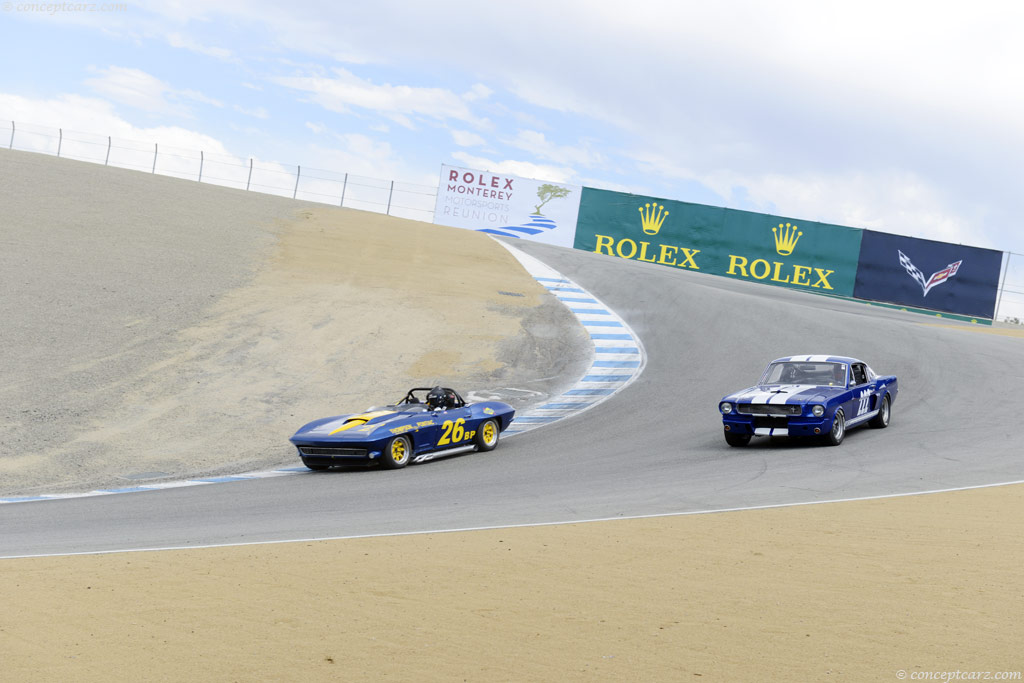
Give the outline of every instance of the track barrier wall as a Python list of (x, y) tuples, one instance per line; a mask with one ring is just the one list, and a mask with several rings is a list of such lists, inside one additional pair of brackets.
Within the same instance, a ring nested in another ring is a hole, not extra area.
[(574, 247), (582, 250), (717, 275), (843, 296), (852, 296), (862, 231), (841, 226), (651, 197), (584, 188)]
[(860, 261), (854, 293), (855, 298), (879, 301), (967, 316), (990, 319), (994, 317), (1003, 252), (916, 238), (864, 230), (861, 245)]

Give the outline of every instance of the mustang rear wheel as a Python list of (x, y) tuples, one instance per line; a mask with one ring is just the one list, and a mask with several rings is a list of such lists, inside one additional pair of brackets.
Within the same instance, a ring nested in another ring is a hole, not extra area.
[(479, 426), (475, 438), (475, 443), (478, 451), (483, 452), (493, 450), (498, 444), (500, 429), (495, 419), (490, 419), (483, 421)]
[(885, 394), (881, 403), (878, 414), (869, 422), (869, 425), (874, 428), (884, 428), (888, 426), (891, 415), (891, 401), (889, 395)]
[(736, 434), (729, 432), (724, 432), (725, 439), (728, 445), (736, 447), (746, 446), (751, 441), (751, 435), (747, 434)]
[(386, 445), (384, 451), (381, 456), (381, 466), (387, 469), (397, 469), (405, 467), (409, 462), (412, 456), (412, 444), (408, 437), (404, 436), (397, 436), (390, 440)]
[(833, 421), (833, 425), (831, 430), (825, 438), (827, 444), (833, 446), (837, 446), (841, 444), (845, 435), (845, 417), (841, 408), (836, 413)]

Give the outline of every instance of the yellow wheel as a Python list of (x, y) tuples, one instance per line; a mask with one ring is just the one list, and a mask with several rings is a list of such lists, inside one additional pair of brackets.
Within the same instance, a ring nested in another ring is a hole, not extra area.
[(500, 430), (497, 421), (493, 419), (488, 419), (481, 423), (478, 427), (475, 439), (476, 446), (478, 451), (492, 451), (498, 444)]
[(381, 466), (387, 469), (397, 469), (405, 467), (409, 462), (412, 456), (412, 444), (408, 437), (404, 436), (399, 436), (390, 440), (387, 444), (381, 456)]

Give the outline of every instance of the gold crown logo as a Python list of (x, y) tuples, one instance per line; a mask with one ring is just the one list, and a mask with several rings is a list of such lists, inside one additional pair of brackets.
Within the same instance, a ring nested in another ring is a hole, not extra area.
[(798, 226), (787, 223), (784, 224), (780, 223), (777, 228), (773, 227), (772, 230), (775, 236), (775, 245), (777, 253), (783, 256), (788, 256), (792, 253), (800, 237), (803, 233), (798, 230)]
[(659, 206), (656, 202), (646, 204), (645, 206), (638, 209), (641, 214), (641, 220), (644, 233), (651, 235), (657, 235), (670, 212), (664, 210), (664, 205)]

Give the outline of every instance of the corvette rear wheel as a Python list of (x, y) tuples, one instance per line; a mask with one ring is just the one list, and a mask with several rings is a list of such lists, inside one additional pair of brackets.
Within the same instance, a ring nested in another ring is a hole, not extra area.
[(869, 425), (874, 428), (884, 428), (888, 426), (891, 415), (891, 401), (889, 396), (887, 393), (883, 398), (878, 414), (869, 422)]
[(730, 432), (725, 432), (724, 434), (726, 442), (731, 446), (738, 447), (746, 446), (751, 441), (751, 435), (747, 434), (734, 434)]
[(478, 451), (482, 452), (491, 451), (498, 445), (500, 430), (496, 420), (492, 419), (488, 419), (481, 423), (478, 428), (475, 438), (475, 443)]
[(408, 437), (404, 436), (397, 436), (390, 440), (387, 444), (381, 456), (381, 466), (387, 469), (397, 469), (405, 467), (410, 461), (412, 454), (412, 444)]
[(833, 425), (831, 430), (825, 438), (827, 444), (833, 446), (837, 446), (841, 444), (845, 435), (845, 417), (841, 408), (836, 413), (833, 421)]

